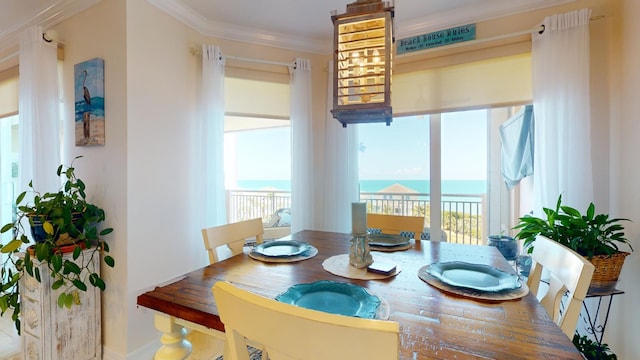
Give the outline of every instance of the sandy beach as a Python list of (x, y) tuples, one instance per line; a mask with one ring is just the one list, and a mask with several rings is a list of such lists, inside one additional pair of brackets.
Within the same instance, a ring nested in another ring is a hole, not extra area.
[(76, 141), (74, 145), (79, 146), (104, 145), (105, 141), (105, 121), (104, 117), (91, 117), (90, 122), (90, 138), (85, 138), (83, 134), (83, 123), (76, 120), (75, 127), (75, 137)]

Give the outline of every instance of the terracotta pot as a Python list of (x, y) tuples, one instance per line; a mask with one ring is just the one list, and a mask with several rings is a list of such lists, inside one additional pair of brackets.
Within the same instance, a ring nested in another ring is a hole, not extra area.
[[(54, 249), (56, 253), (64, 254), (73, 252), (75, 250), (76, 246), (78, 246), (83, 249), (87, 248), (86, 247), (85, 242), (80, 242), (73, 244), (69, 244), (58, 246)], [(33, 256), (35, 251), (35, 245), (30, 245), (27, 249), (27, 250), (31, 256)]]

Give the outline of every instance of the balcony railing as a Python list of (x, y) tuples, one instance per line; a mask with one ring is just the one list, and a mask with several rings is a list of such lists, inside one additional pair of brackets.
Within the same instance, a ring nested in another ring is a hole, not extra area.
[[(484, 233), (482, 214), (486, 214), (486, 199), (484, 195), (443, 194), (441, 202), (441, 228), (449, 242), (472, 244), (486, 244)], [(228, 218), (230, 222), (239, 221), (259, 217), (266, 223), (278, 209), (291, 207), (290, 192), (275, 190), (227, 190)], [(430, 222), (431, 205), (429, 193), (399, 193), (361, 192), (360, 197), (361, 201), (367, 203), (367, 211), (372, 213), (419, 216), (425, 216), (425, 227), (431, 227)]]

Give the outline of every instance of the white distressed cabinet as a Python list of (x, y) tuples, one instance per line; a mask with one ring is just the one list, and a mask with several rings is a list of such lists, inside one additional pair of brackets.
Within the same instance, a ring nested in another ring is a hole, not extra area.
[[(96, 360), (102, 358), (101, 339), (101, 297), (100, 290), (90, 285), (87, 280), (87, 292), (79, 291), (80, 305), (75, 304), (70, 308), (60, 308), (57, 304), (58, 296), (62, 289), (52, 290), (51, 285), (54, 280), (45, 264), (39, 264), (42, 283), (38, 282), (35, 278), (28, 276), (23, 277), (20, 285), (21, 299), (21, 331), (23, 360)], [(95, 268), (99, 270), (100, 264), (99, 253), (92, 260)], [(81, 261), (92, 250), (85, 250), (77, 261)], [(71, 258), (71, 254), (65, 254), (65, 258)]]

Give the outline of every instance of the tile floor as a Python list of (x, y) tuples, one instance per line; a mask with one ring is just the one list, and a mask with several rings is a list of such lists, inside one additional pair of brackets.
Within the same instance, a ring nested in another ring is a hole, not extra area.
[(11, 314), (6, 314), (0, 318), (0, 360), (18, 360), (22, 359), (20, 352), (20, 338), (17, 334), (12, 320), (11, 319)]

